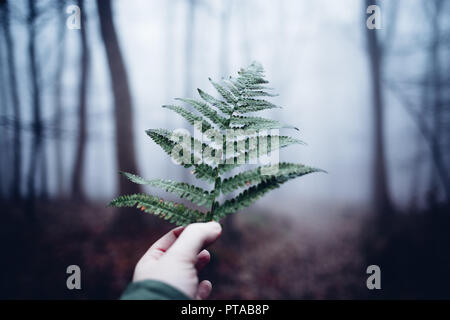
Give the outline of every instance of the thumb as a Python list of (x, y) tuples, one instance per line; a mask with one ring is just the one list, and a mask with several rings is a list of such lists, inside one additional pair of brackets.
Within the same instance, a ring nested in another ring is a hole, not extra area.
[(187, 226), (183, 231), (175, 242), (165, 254), (168, 255), (182, 257), (195, 263), (197, 259), (197, 254), (204, 248), (217, 240), (221, 233), (221, 227), (219, 223), (215, 222), (209, 222), (207, 223), (195, 223)]

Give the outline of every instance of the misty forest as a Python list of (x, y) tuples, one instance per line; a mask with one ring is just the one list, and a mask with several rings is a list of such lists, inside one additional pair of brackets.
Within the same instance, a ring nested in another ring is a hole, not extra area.
[[(448, 298), (450, 255), (450, 83), (450, 2), (442, 0), (243, 0), (0, 0), (0, 243), (1, 253), (0, 298), (117, 299), (131, 279), (135, 263), (153, 242), (173, 227), (170, 223), (134, 208), (110, 208), (108, 202), (119, 195), (145, 193), (175, 201), (176, 197), (153, 186), (130, 183), (120, 172), (130, 172), (147, 179), (162, 178), (198, 184), (191, 170), (175, 164), (145, 133), (150, 128), (194, 130), (184, 118), (160, 106), (178, 104), (190, 109), (189, 105), (173, 98), (198, 98), (198, 87), (214, 96), (216, 92), (210, 81), (237, 77), (239, 70), (259, 61), (276, 96), (269, 98), (283, 109), (262, 110), (262, 116), (297, 127), (298, 131), (281, 127), (280, 131), (306, 143), (280, 150), (280, 162), (300, 163), (327, 171), (302, 176), (265, 195), (248, 208), (241, 208), (222, 219), (223, 237), (211, 247), (212, 261), (200, 275), (213, 281), (212, 299)], [(83, 290), (66, 290), (66, 267), (80, 265)], [(381, 266), (383, 290), (368, 290), (366, 268), (371, 265)], [(379, 10), (367, 10), (374, 4)]]

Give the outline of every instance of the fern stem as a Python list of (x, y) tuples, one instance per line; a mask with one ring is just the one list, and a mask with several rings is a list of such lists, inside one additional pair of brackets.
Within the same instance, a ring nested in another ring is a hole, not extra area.
[(218, 186), (218, 182), (222, 181), (219, 175), (219, 166), (215, 169), (216, 171), (215, 180), (213, 192), (213, 196), (212, 201), (210, 213), (211, 217), (211, 220), (213, 220), (213, 213), (215, 208), (216, 192)]
[[(214, 181), (213, 195), (210, 213), (211, 217), (211, 219), (212, 221), (214, 216), (215, 202), (217, 193), (216, 191), (218, 187), (218, 183), (219, 185), (221, 182), (221, 180), (219, 170), (219, 169), (221, 165), (220, 163), (216, 168), (215, 183)], [(230, 126), (231, 120), (235, 111), (236, 105), (234, 105), (226, 124), (227, 129), (228, 129), (232, 128)], [(226, 135), (225, 138), (226, 140)]]

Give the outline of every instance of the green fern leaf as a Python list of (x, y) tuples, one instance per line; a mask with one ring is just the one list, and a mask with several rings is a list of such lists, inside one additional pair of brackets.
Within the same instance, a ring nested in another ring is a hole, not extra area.
[(134, 194), (130, 195), (123, 195), (113, 199), (108, 206), (121, 207), (136, 207), (147, 213), (151, 213), (161, 217), (177, 225), (187, 225), (194, 222), (203, 221), (209, 213), (205, 213), (185, 207), (184, 205), (161, 199), (152, 195), (142, 194)]
[(252, 112), (260, 111), (268, 109), (278, 108), (282, 108), (274, 104), (265, 100), (260, 99), (244, 98), (239, 100), (238, 106), (235, 111), (242, 114)]
[(240, 116), (231, 117), (230, 125), (235, 126), (239, 126), (239, 128), (244, 129), (262, 130), (262, 129), (266, 130), (271, 129), (290, 128), (298, 131), (299, 129), (293, 126), (283, 124), (276, 120), (261, 118), (262, 117)]
[(223, 218), (227, 215), (238, 211), (244, 208), (249, 206), (258, 199), (268, 192), (279, 187), (282, 182), (283, 184), (286, 180), (279, 182), (276, 178), (272, 178), (261, 183), (246, 190), (241, 193), (235, 198), (227, 200), (214, 211), (212, 215), (212, 218), (217, 221)]
[(236, 87), (232, 81), (228, 81), (224, 80), (223, 82), (231, 93), (236, 97), (240, 97), (242, 94), (240, 90)]
[(200, 165), (196, 165), (194, 169), (191, 173), (194, 174), (196, 178), (210, 182), (214, 182), (216, 178), (216, 173), (215, 169), (208, 165), (204, 164), (198, 164)]
[(194, 99), (180, 98), (176, 98), (176, 100), (182, 101), (191, 105), (192, 106), (201, 113), (208, 118), (221, 129), (226, 129), (227, 127), (227, 120), (218, 114), (215, 110), (210, 107), (205, 103), (198, 101)]
[(229, 193), (239, 188), (247, 187), (250, 185), (256, 184), (275, 178), (280, 179), (288, 177), (292, 178), (297, 177), (322, 170), (298, 164), (288, 163), (280, 163), (277, 169), (275, 174), (271, 175), (263, 175), (260, 170), (264, 168), (268, 169), (272, 166), (268, 165), (263, 167), (259, 167), (253, 170), (249, 170), (235, 175), (232, 177), (223, 180), (220, 188), (223, 194)]
[(212, 200), (211, 196), (209, 192), (201, 188), (185, 183), (162, 179), (158, 179), (146, 180), (139, 176), (125, 172), (121, 173), (131, 181), (138, 184), (149, 185), (154, 187), (158, 187), (168, 192), (173, 193), (177, 195), (181, 198), (185, 198), (191, 201), (191, 202), (200, 206), (212, 206)]
[(277, 94), (272, 94), (265, 91), (259, 90), (247, 90), (244, 92), (246, 96), (251, 97), (274, 97), (279, 95)]
[(153, 129), (149, 129), (147, 130), (146, 131), (147, 135), (156, 143), (161, 146), (161, 147), (167, 154), (171, 155), (172, 150), (176, 143), (172, 141), (163, 134), (158, 131), (159, 130)]
[[(151, 195), (139, 194), (121, 196), (111, 201), (110, 205), (117, 207), (137, 207), (146, 212), (152, 213), (178, 225), (214, 220), (218, 220), (249, 205), (268, 192), (278, 187), (285, 182), (298, 177), (322, 170), (298, 164), (288, 163), (279, 163), (276, 167), (272, 164), (241, 172), (226, 179), (222, 178), (232, 170), (261, 159), (265, 154), (295, 144), (304, 144), (300, 139), (265, 131), (274, 129), (289, 128), (298, 129), (275, 120), (245, 114), (279, 107), (265, 99), (276, 95), (268, 92), (273, 89), (268, 87), (262, 66), (254, 61), (249, 67), (239, 70), (237, 77), (224, 80), (220, 84), (210, 79), (211, 83), (219, 94), (221, 98), (216, 98), (198, 88), (201, 100), (191, 99), (176, 99), (192, 106), (195, 110), (191, 111), (184, 107), (173, 105), (162, 106), (177, 113), (203, 133), (209, 132), (200, 139), (185, 133), (163, 129), (152, 129), (145, 131), (169, 156), (177, 156), (185, 168), (191, 168), (191, 173), (197, 178), (212, 184), (211, 192), (187, 183), (161, 179), (148, 180), (131, 173), (122, 173), (132, 182), (156, 187), (188, 200), (204, 209), (196, 210)], [(236, 197), (221, 203), (218, 199), (221, 193), (225, 195), (242, 188), (247, 188)]]
[(200, 96), (204, 101), (216, 107), (222, 112), (229, 115), (233, 112), (233, 107), (228, 105), (227, 103), (218, 99), (217, 99), (205, 92), (200, 89), (197, 89)]
[(197, 123), (201, 123), (202, 127), (202, 132), (204, 132), (212, 128), (212, 126), (208, 121), (204, 120), (201, 116), (197, 115), (190, 111), (185, 109), (185, 108), (179, 106), (169, 105), (163, 105), (163, 108), (166, 108), (174, 111), (180, 115), (184, 118), (193, 126)]
[[(186, 168), (194, 167), (193, 172), (197, 178), (208, 181), (215, 181), (215, 176), (214, 169), (210, 166), (204, 163), (198, 163), (198, 159), (192, 152), (190, 155), (191, 159), (191, 163), (183, 163), (182, 165)], [(161, 146), (164, 151), (170, 156), (172, 155), (172, 151), (176, 144), (176, 143), (166, 136), (167, 132), (163, 132), (157, 129), (150, 129), (145, 132), (152, 138), (152, 140), (156, 143)]]
[[(246, 161), (243, 163), (248, 163), (252, 160), (261, 156), (261, 145), (262, 139), (267, 141), (266, 152), (271, 152), (288, 146), (294, 144), (304, 144), (301, 140), (297, 139), (287, 136), (276, 136), (267, 135), (263, 136), (257, 137), (252, 137), (245, 139), (244, 143), (245, 145), (245, 149), (235, 152), (231, 156), (226, 154), (226, 150), (224, 153), (225, 157), (224, 163), (231, 165), (221, 169), (220, 173), (224, 173), (240, 165), (239, 162)], [(273, 145), (270, 142), (272, 138), (278, 139), (278, 143)], [(230, 142), (233, 146), (237, 144), (237, 142)], [(230, 145), (227, 150), (232, 149)]]
[(209, 80), (211, 83), (222, 97), (224, 98), (226, 102), (233, 106), (237, 103), (238, 99), (229, 91), (225, 88), (212, 80), (209, 77)]

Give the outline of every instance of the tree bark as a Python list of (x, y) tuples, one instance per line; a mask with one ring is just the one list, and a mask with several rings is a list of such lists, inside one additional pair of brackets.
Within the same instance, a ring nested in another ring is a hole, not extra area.
[[(372, 105), (373, 115), (373, 153), (374, 157), (373, 162), (373, 199), (375, 212), (380, 215), (385, 215), (392, 212), (392, 206), (388, 187), (388, 183), (385, 154), (384, 135), (384, 107), (383, 94), (381, 86), (382, 62), (382, 50), (377, 35), (377, 29), (369, 30), (364, 23), (367, 35), (367, 42), (371, 76)], [(366, 8), (375, 2), (372, 0), (365, 0)]]
[[(9, 149), (8, 142), (8, 138), (6, 134), (1, 134), (0, 137), (0, 149), (5, 151), (0, 153), (0, 203), (7, 198), (8, 182), (9, 180), (7, 174), (9, 168), (10, 161), (8, 161), (9, 156), (7, 152)], [(0, 126), (7, 126), (8, 104), (7, 90), (6, 86), (0, 86)], [(2, 72), (5, 68), (4, 66), (5, 64), (2, 58), (3, 46), (4, 48), (3, 42), (0, 41), (0, 79), (3, 83), (7, 83), (7, 76)], [(3, 129), (3, 132), (6, 133), (7, 131)], [(2, 9), (0, 7), (0, 14)], [(0, 27), (2, 27), (1, 23)]]
[[(97, 0), (97, 6), (100, 22), (101, 34), (105, 47), (110, 74), (114, 101), (114, 110), (116, 133), (116, 150), (117, 162), (119, 170), (137, 173), (137, 166), (136, 162), (133, 129), (132, 104), (128, 81), (126, 70), (119, 45), (115, 28), (112, 17), (111, 2), (109, 1)], [(119, 179), (119, 190), (120, 194), (138, 193), (140, 189), (138, 185), (131, 183), (125, 179)]]
[(28, 175), (28, 212), (33, 216), (35, 196), (35, 179), (37, 172), (37, 166), (43, 156), (41, 155), (42, 149), (42, 131), (43, 131), (41, 115), (41, 105), (38, 78), (37, 56), (35, 44), (36, 38), (36, 31), (35, 24), (37, 16), (37, 13), (34, 0), (29, 0), (28, 2), (29, 12), (27, 21), (28, 31), (28, 54), (30, 65), (31, 92), (33, 120), (32, 121), (32, 130), (33, 134), (30, 157), (30, 165)]
[(3, 28), (4, 37), (6, 45), (6, 56), (8, 67), (8, 77), (10, 88), (12, 109), (14, 118), (13, 123), (13, 176), (11, 189), (13, 198), (17, 200), (21, 197), (20, 189), (22, 177), (22, 172), (21, 168), (22, 164), (22, 146), (21, 131), (20, 127), (21, 123), (21, 108), (18, 93), (16, 74), (15, 66), (16, 64), (15, 60), (14, 45), (11, 33), (10, 26), (9, 6), (7, 0), (1, 0), (0, 3), (2, 12)]
[(66, 29), (65, 23), (66, 19), (64, 8), (65, 1), (58, 2), (59, 18), (58, 39), (60, 42), (58, 50), (58, 54), (55, 75), (54, 111), (54, 124), (55, 132), (54, 136), (55, 142), (55, 166), (56, 176), (58, 195), (61, 196), (64, 194), (64, 182), (62, 140), (61, 129), (63, 128), (64, 112), (62, 94), (63, 87), (62, 83), (63, 79), (63, 74), (65, 65), (66, 53), (65, 41)]
[(443, 0), (438, 0), (433, 2), (432, 1), (433, 11), (431, 22), (432, 26), (432, 37), (430, 49), (430, 56), (431, 76), (433, 96), (432, 106), (433, 114), (432, 118), (433, 130), (431, 130), (431, 153), (434, 165), (432, 169), (430, 188), (431, 188), (430, 192), (435, 201), (437, 201), (437, 196), (435, 193), (439, 190), (437, 178), (441, 180), (444, 190), (447, 202), (450, 203), (450, 178), (443, 159), (442, 146), (442, 108), (443, 104), (442, 99), (442, 89), (443, 87), (441, 77), (440, 45), (441, 38), (440, 33), (440, 16), (442, 12)]
[(81, 58), (80, 63), (81, 69), (79, 86), (78, 131), (78, 137), (74, 167), (72, 173), (72, 193), (75, 198), (80, 199), (84, 199), (85, 197), (83, 186), (83, 179), (85, 159), (85, 155), (87, 136), (87, 95), (88, 81), (89, 59), (89, 51), (87, 37), (86, 22), (84, 12), (84, 0), (78, 0), (78, 5), (80, 9), (81, 19), (80, 39), (81, 45)]

